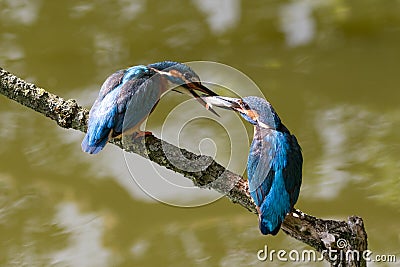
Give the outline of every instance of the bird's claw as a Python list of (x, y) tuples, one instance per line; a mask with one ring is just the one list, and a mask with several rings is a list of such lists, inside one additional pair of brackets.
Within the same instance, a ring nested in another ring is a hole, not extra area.
[(259, 207), (257, 205), (256, 208), (257, 212), (260, 216), (261, 214), (261, 212)]

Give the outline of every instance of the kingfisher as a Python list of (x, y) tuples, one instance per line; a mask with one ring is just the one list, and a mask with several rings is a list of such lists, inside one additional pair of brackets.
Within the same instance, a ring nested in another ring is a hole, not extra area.
[[(181, 63), (170, 61), (164, 61), (146, 65), (139, 65), (116, 71), (107, 78), (101, 87), (98, 97), (95, 101), (89, 113), (88, 129), (81, 146), (83, 151), (92, 154), (97, 154), (102, 150), (110, 139), (115, 138), (120, 138), (123, 133), (137, 137), (151, 134), (151, 132), (144, 132), (140, 131), (140, 126), (155, 108), (163, 94), (171, 89), (178, 92), (189, 94), (199, 101), (204, 107), (207, 103), (199, 96), (216, 96), (218, 95), (202, 84), (198, 75), (188, 66)], [(168, 83), (182, 87), (184, 91), (179, 91), (170, 87)], [(217, 115), (214, 110), (210, 110)], [(129, 116), (127, 113), (129, 107)]]
[(247, 121), (254, 125), (254, 136), (250, 148), (247, 164), (247, 172), (250, 195), (256, 205), (259, 216), (259, 228), (262, 234), (267, 235), (267, 234), (276, 235), (278, 232), (287, 213), (291, 211), (298, 199), (302, 178), (302, 165), (303, 161), (301, 148), (296, 139), (285, 126), (281, 121), (277, 113), (268, 101), (262, 98), (254, 96), (250, 96), (242, 98), (234, 98), (215, 96), (204, 98), (208, 107), (216, 106), (236, 111)]

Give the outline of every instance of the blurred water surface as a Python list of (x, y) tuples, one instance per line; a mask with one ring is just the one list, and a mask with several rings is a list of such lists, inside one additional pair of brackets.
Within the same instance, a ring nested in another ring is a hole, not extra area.
[[(116, 70), (129, 66), (167, 60), (186, 62), (200, 60), (221, 62), (242, 71), (256, 83), (278, 112), (285, 124), (297, 137), (302, 147), (305, 159), (301, 194), (297, 207), (317, 217), (346, 220), (347, 216), (355, 214), (363, 217), (368, 234), (369, 248), (376, 254), (396, 254), (400, 261), (400, 168), (399, 164), (400, 100), (400, 1), (373, 0), (369, 1), (312, 0), (286, 1), (195, 0), (189, 1), (101, 1), (0, 0), (0, 66), (65, 98), (75, 98), (81, 104), (90, 108), (105, 77)], [(58, 128), (52, 121), (5, 98), (0, 96), (0, 248), (0, 264), (6, 266), (226, 266), (281, 266), (283, 262), (258, 262), (256, 253), (266, 245), (272, 249), (307, 249), (305, 245), (280, 233), (275, 237), (265, 237), (259, 234), (255, 216), (224, 198), (205, 206), (194, 208), (180, 208), (162, 204), (147, 196), (132, 179), (120, 150), (110, 145), (97, 156), (86, 155), (79, 149), (83, 133)], [(243, 138), (243, 129), (226, 133), (219, 124), (200, 119), (184, 126), (178, 144), (193, 151), (216, 155), (217, 160), (234, 171), (244, 173), (248, 137)], [(189, 182), (180, 176), (153, 165), (138, 157), (130, 155), (128, 160), (135, 171), (135, 176), (143, 180), (158, 172), (184, 186), (191, 186)], [(149, 128), (158, 134), (169, 110), (188, 98), (171, 93), (164, 97), (149, 121)], [(161, 197), (173, 202), (196, 203), (219, 196), (208, 191), (180, 195), (153, 182), (153, 187)], [(199, 71), (201, 77), (212, 83), (226, 78), (216, 72)], [(231, 161), (229, 135), (237, 140), (233, 145), (237, 151)], [(306, 266), (326, 266), (326, 263), (291, 263)], [(192, 113), (200, 112), (201, 107), (194, 103)], [(395, 266), (388, 263), (375, 263), (370, 266)], [(167, 130), (166, 139), (172, 142), (174, 137)], [(247, 125), (245, 129), (251, 137), (252, 129)], [(234, 87), (236, 81), (226, 81)]]

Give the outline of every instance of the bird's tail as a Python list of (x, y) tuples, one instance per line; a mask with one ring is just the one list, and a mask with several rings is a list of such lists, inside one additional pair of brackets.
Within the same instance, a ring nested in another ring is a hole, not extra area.
[(103, 139), (99, 142), (94, 143), (96, 144), (91, 144), (90, 139), (90, 135), (91, 134), (87, 133), (84, 138), (81, 145), (83, 151), (88, 153), (91, 154), (96, 154), (100, 152), (105, 146), (108, 140), (108, 138), (107, 137)]
[(291, 210), (290, 204), (289, 197), (286, 191), (281, 190), (278, 192), (274, 192), (276, 188), (271, 188), (270, 194), (266, 198), (261, 205), (259, 209), (259, 228), (262, 234), (267, 235), (267, 234), (276, 235), (280, 229), (281, 225), (285, 218), (287, 213)]
[(269, 220), (261, 215), (259, 217), (259, 228), (262, 234), (265, 235), (272, 234), (270, 235), (275, 235), (279, 232), (281, 225), (282, 221), (280, 221), (276, 226), (276, 224), (273, 226), (270, 220)]

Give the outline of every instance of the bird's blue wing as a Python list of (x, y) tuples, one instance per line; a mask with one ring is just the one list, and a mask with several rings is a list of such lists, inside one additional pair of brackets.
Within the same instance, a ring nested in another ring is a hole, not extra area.
[(106, 95), (101, 100), (97, 99), (94, 104), (90, 111), (89, 116), (88, 129), (85, 137), (82, 143), (82, 147), (83, 151), (93, 154), (100, 152), (107, 142), (109, 138), (111, 131), (114, 127), (115, 123), (115, 118), (117, 111), (116, 101), (118, 93), (118, 89), (111, 91)]
[(288, 139), (288, 142), (290, 142), (290, 149), (287, 155), (288, 158), (286, 167), (283, 170), (283, 175), (286, 179), (285, 180), (285, 187), (290, 197), (291, 207), (296, 203), (298, 198), (302, 180), (302, 166), (303, 160), (300, 146), (299, 145), (295, 136), (291, 135)]
[(141, 123), (145, 120), (154, 109), (158, 102), (160, 98), (162, 91), (162, 86), (161, 79), (160, 75), (155, 75), (150, 78), (144, 80), (135, 87), (137, 88), (128, 102), (120, 103), (118, 105), (120, 108), (125, 107), (126, 108), (124, 120), (121, 125), (123, 133), (133, 128), (139, 128)]
[(83, 151), (92, 154), (96, 154), (102, 150), (108, 141), (111, 130), (113, 127), (114, 118), (117, 113), (117, 110), (115, 106), (118, 93), (115, 91), (122, 82), (125, 70), (119, 70), (108, 77), (102, 85), (98, 97), (92, 107), (89, 114), (88, 129), (81, 145)]
[(100, 101), (108, 94), (113, 90), (117, 88), (122, 82), (124, 76), (125, 70), (119, 70), (109, 76), (105, 81), (101, 87), (98, 98), (97, 100)]
[(261, 206), (262, 202), (268, 193), (271, 187), (274, 177), (274, 171), (272, 168), (272, 161), (275, 156), (276, 152), (274, 133), (273, 131), (259, 127), (256, 127), (255, 133), (251, 147), (248, 160), (248, 175), (249, 189), (252, 196), (257, 206)]
[(265, 129), (261, 129), (255, 136), (254, 140), (258, 140), (253, 157), (253, 170), (249, 178), (249, 185), (252, 197), (260, 211), (259, 224), (260, 229), (263, 234), (271, 234), (275, 235), (279, 230), (280, 226), (286, 215), (296, 202), (299, 194), (301, 179), (302, 157), (300, 148), (295, 137), (286, 132)]
[[(99, 95), (90, 111), (89, 116), (88, 129), (85, 137), (82, 143), (82, 147), (83, 151), (94, 154), (99, 153), (106, 144), (109, 138), (115, 136), (118, 131), (122, 132), (122, 124), (124, 115), (126, 108), (124, 101), (127, 102), (136, 89), (134, 86), (137, 82), (142, 82), (143, 78), (147, 73), (148, 69), (144, 66), (135, 66), (128, 69), (118, 71), (109, 76), (103, 84), (100, 90)], [(127, 98), (121, 101), (123, 97)], [(122, 89), (128, 89), (123, 91)]]

